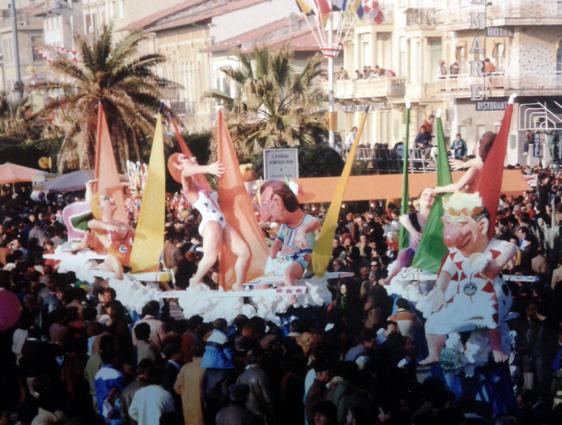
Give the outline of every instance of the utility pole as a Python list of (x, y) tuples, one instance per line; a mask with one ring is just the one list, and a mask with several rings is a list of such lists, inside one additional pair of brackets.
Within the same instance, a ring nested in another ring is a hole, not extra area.
[(17, 23), (17, 12), (15, 2), (15, 0), (11, 0), (12, 18), (12, 32), (13, 42), (14, 56), (16, 71), (16, 80), (14, 84), (14, 91), (17, 97), (18, 102), (23, 96), (23, 92), (24, 86), (21, 78), (21, 74), (19, 52), (19, 45)]

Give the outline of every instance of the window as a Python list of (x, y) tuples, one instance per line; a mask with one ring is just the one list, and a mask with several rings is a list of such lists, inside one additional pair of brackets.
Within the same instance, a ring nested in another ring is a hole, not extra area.
[(430, 77), (430, 81), (435, 81), (439, 75), (439, 70), (440, 62), (443, 58), (442, 57), (442, 44), (441, 39), (428, 39), (428, 44), (430, 52), (430, 70), (431, 74)]
[(3, 61), (5, 65), (11, 65), (13, 61), (12, 54), (12, 42), (11, 38), (6, 38), (2, 39), (2, 45)]
[(562, 75), (562, 40), (559, 44), (558, 42), (558, 50), (556, 50), (556, 73), (560, 75), (561, 73)]
[(408, 54), (408, 46), (405, 37), (400, 37), (399, 45), (400, 47), (399, 67), (398, 71), (399, 75), (403, 76), (407, 74)]
[(124, 7), (125, 9), (124, 2), (126, 0), (118, 0), (118, 17), (120, 18), (124, 18)]
[(371, 36), (370, 32), (365, 34), (360, 34), (361, 66), (367, 66), (372, 65), (371, 48)]
[(34, 36), (31, 36), (32, 54), (32, 58), (33, 62), (37, 62), (43, 60), (42, 56), (39, 53), (39, 49), (43, 42), (43, 37), (38, 35)]
[(377, 33), (376, 45), (376, 49), (375, 51), (376, 55), (376, 59), (375, 64), (380, 66), (386, 69), (391, 67), (391, 33), (387, 32), (383, 33)]
[(466, 54), (466, 45), (467, 44), (463, 43), (457, 45), (455, 55), (455, 59), (462, 71), (463, 69), (464, 71), (464, 65), (466, 62), (467, 57)]
[(493, 48), (492, 55), (493, 59), (493, 63), (495, 64), (498, 71), (503, 71), (504, 69), (505, 57), (505, 47), (503, 43), (496, 43)]

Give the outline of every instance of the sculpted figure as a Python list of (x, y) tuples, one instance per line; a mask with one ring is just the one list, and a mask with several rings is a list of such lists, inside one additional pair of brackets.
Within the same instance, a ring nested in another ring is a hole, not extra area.
[(499, 274), (504, 267), (516, 254), (516, 247), (508, 242), (488, 238), (487, 233), (489, 224), (487, 212), (478, 193), (472, 194), (457, 192), (444, 201), (444, 242), (449, 248), (449, 252), (439, 272), (435, 288), (428, 294), (431, 305), (431, 312), (425, 325), (429, 354), (420, 364), (436, 363), (448, 333), (468, 331), (480, 328), (487, 328), (494, 360), (500, 362), (507, 360), (507, 354), (502, 349), (499, 325), (505, 312), (498, 300), (498, 294), (506, 290)]
[(452, 160), (453, 169), (458, 170), (465, 169), (467, 170), (463, 176), (455, 183), (450, 184), (446, 186), (441, 186), (435, 187), (434, 194), (451, 193), (457, 191), (471, 193), (475, 192), (479, 182), (480, 173), (483, 167), (485, 161), (495, 140), (496, 134), (489, 131), (483, 134), (478, 143), (478, 156), (465, 162), (458, 160)]
[(241, 290), (247, 264), (250, 257), (250, 252), (246, 243), (236, 230), (227, 223), (218, 203), (218, 194), (201, 183), (200, 178), (206, 174), (210, 174), (219, 177), (224, 173), (224, 164), (217, 162), (207, 165), (199, 165), (194, 157), (187, 157), (181, 154), (174, 154), (169, 158), (168, 167), (173, 176), (181, 182), (184, 196), (191, 205), (198, 210), (201, 215), (201, 221), (199, 225), (199, 232), (203, 241), (203, 257), (199, 263), (197, 271), (190, 281), (190, 286), (201, 284), (204, 277), (216, 262), (223, 243), (237, 256), (235, 267), (236, 280), (232, 287), (233, 290)]
[(92, 186), (97, 181), (93, 180), (87, 183), (86, 188), (86, 199), (89, 203), (93, 218), (87, 222), (87, 231), (83, 241), (72, 245), (72, 250), (77, 251), (87, 247), (99, 253), (108, 255), (100, 267), (103, 270), (113, 272), (116, 279), (122, 279), (124, 272), (123, 268), (129, 264), (132, 247), (132, 241), (134, 233), (134, 229), (130, 227), (128, 223), (122, 222), (114, 219), (114, 214), (116, 206), (112, 198), (92, 192)]
[(426, 188), (421, 193), (419, 199), (419, 210), (420, 211), (400, 216), (400, 223), (409, 232), (409, 246), (399, 252), (397, 259), (390, 267), (387, 278), (383, 280), (383, 284), (389, 284), (394, 276), (399, 273), (402, 268), (407, 267), (411, 265), (421, 238), (421, 236), (435, 198), (432, 188)]
[(270, 257), (274, 259), (280, 257), (291, 263), (286, 269), (284, 277), (287, 284), (294, 284), (303, 277), (305, 272), (309, 267), (315, 240), (315, 231), (320, 228), (321, 222), (315, 217), (304, 212), (300, 207), (297, 197), (285, 183), (278, 181), (269, 181), (261, 186), (259, 211), (261, 220), (277, 222), (280, 226), (270, 252)]

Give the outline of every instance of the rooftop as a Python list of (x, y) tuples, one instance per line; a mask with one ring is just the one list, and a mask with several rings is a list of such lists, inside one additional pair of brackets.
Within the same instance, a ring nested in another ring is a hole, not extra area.
[(131, 23), (124, 28), (127, 30), (134, 30), (149, 29), (152, 31), (161, 31), (193, 24), (206, 21), (216, 16), (218, 16), (267, 1), (265, 0), (189, 0)]
[(294, 15), (291, 17), (287, 17), (238, 35), (229, 39), (224, 40), (209, 47), (206, 51), (214, 52), (238, 49), (245, 51), (250, 50), (258, 44), (265, 44), (272, 47), (279, 47), (283, 45), (289, 45), (295, 51), (309, 51), (318, 50), (318, 45), (311, 30), (307, 25), (303, 18)]

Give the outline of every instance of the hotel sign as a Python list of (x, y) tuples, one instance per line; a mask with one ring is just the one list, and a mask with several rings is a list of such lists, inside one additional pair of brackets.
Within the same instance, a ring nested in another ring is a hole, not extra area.
[(508, 28), (500, 27), (487, 27), (486, 30), (486, 37), (509, 37), (509, 38), (513, 37), (513, 30)]

